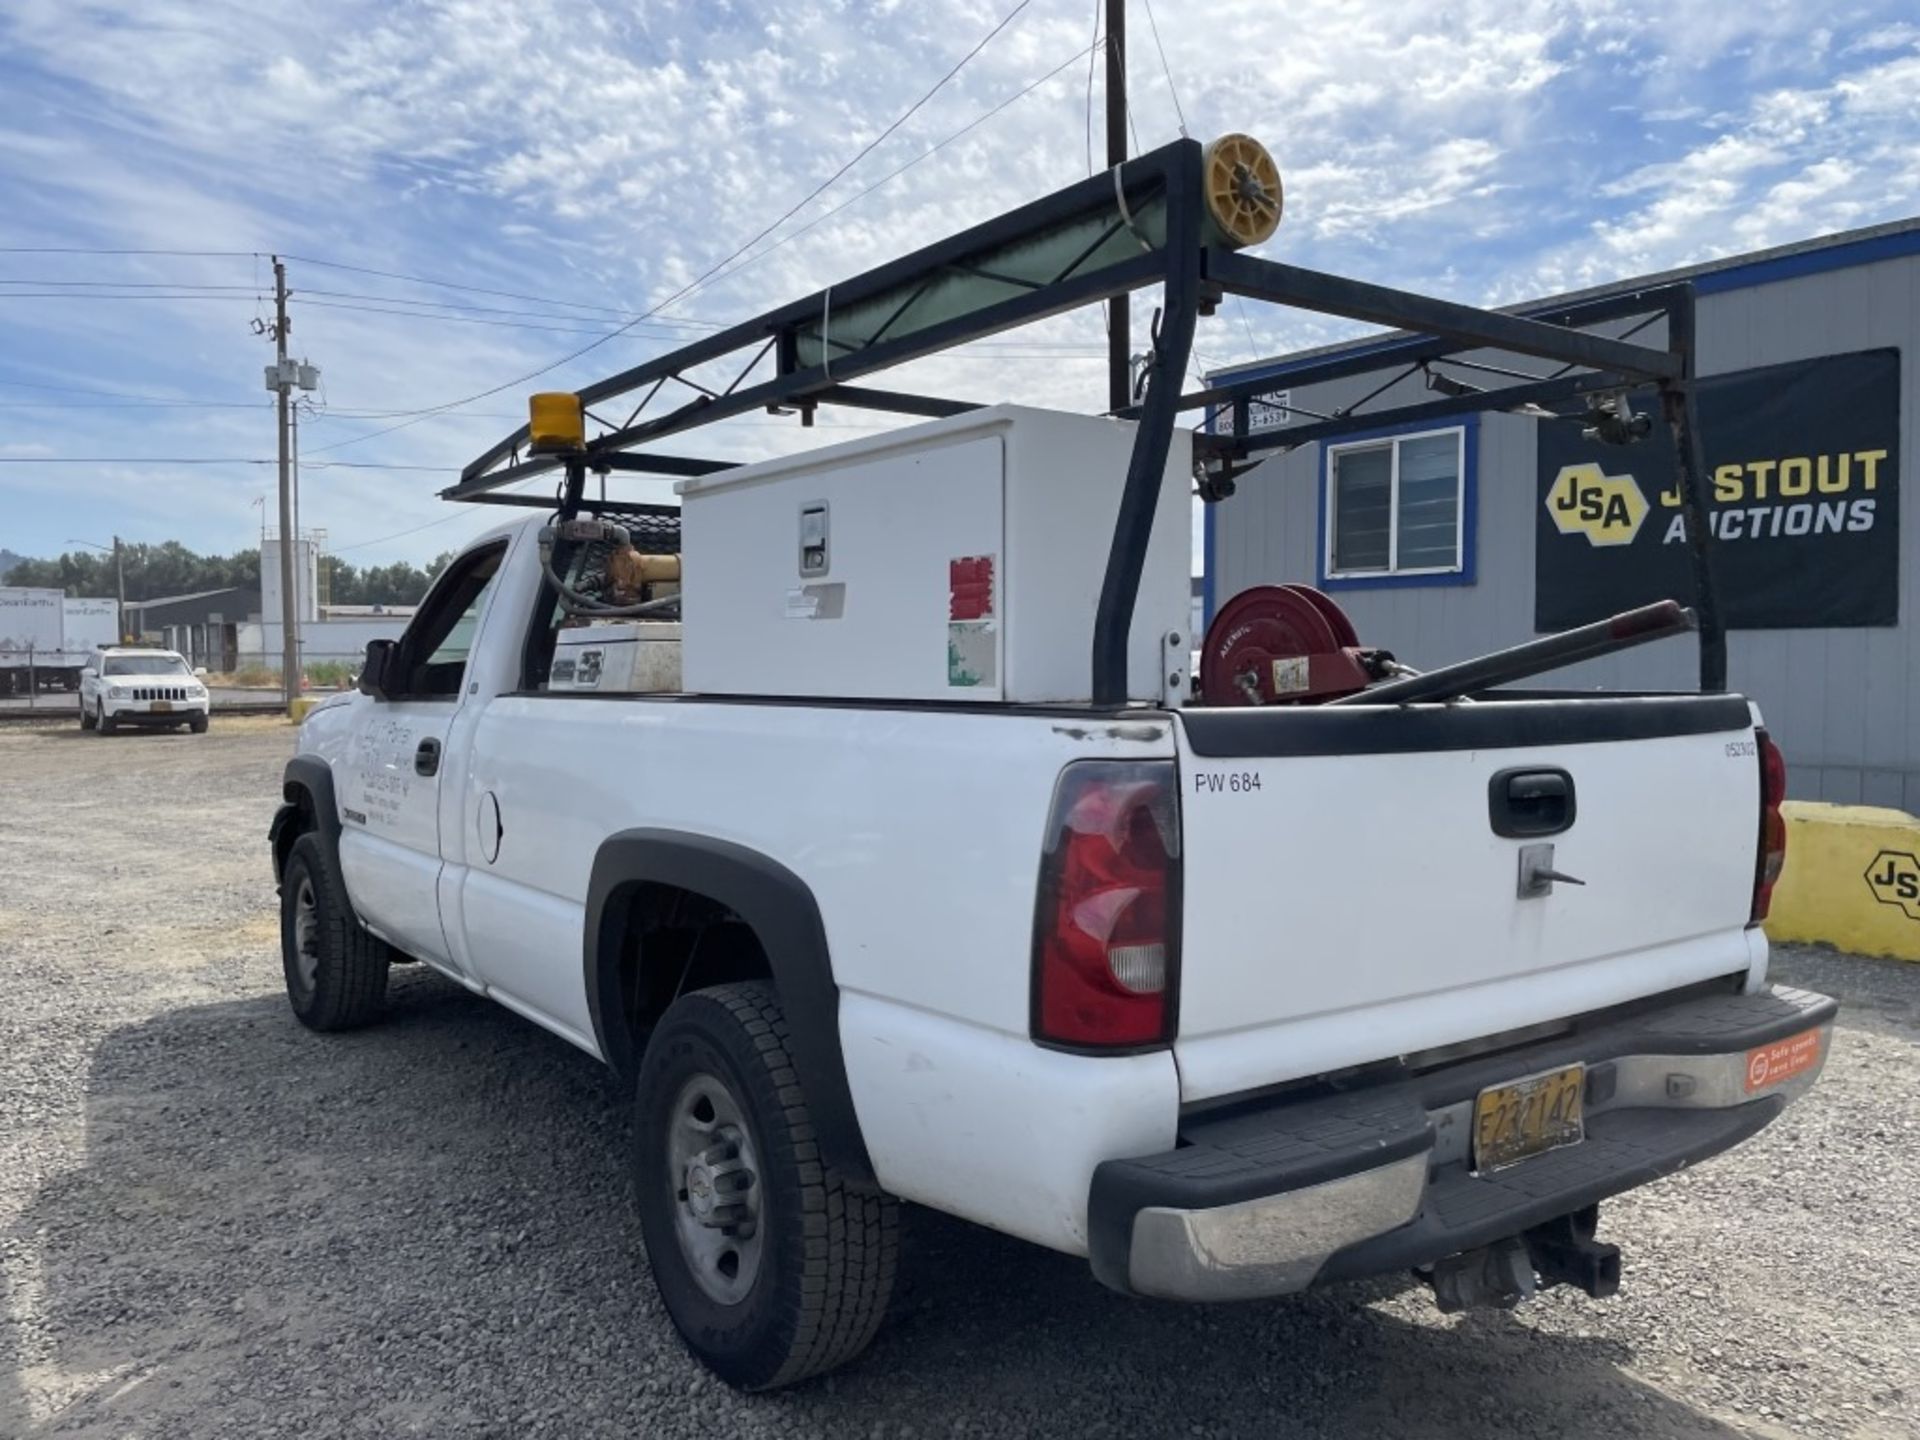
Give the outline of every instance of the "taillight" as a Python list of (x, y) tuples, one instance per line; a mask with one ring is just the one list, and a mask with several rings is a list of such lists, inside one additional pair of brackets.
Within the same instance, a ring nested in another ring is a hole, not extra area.
[(1769, 913), (1773, 889), (1782, 871), (1787, 847), (1786, 827), (1781, 808), (1786, 793), (1786, 769), (1783, 754), (1763, 728), (1756, 732), (1760, 769), (1761, 814), (1755, 878), (1750, 923), (1758, 924), (1766, 919)]
[(1174, 983), (1177, 975), (1180, 880), (1178, 812), (1173, 762), (1095, 761), (1067, 765), (1056, 786), (1040, 868), (1034, 938), (1033, 1034), (1040, 1042), (1078, 1049), (1135, 1049), (1166, 1043), (1172, 1036)]

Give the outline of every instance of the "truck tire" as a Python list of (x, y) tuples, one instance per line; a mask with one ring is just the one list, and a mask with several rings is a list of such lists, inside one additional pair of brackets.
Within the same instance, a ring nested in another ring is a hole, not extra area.
[(633, 1165), (643, 1235), (657, 1286), (671, 1318), (693, 1352), (726, 1383), (747, 1391), (775, 1389), (839, 1367), (866, 1349), (884, 1317), (894, 1284), (898, 1245), (898, 1204), (891, 1196), (852, 1189), (820, 1159), (810, 1113), (787, 1051), (788, 1026), (772, 984), (752, 980), (693, 992), (673, 1002), (650, 1039), (638, 1078)]
[(297, 837), (282, 872), (281, 923), (283, 966), (290, 1003), (297, 1019), (312, 1030), (327, 1032), (357, 1027), (375, 1018), (384, 1006), (390, 963), (387, 946), (359, 926), (332, 852), (319, 834), (309, 832)]
[(84, 731), (88, 731), (94, 728), (96, 720), (93, 714), (89, 712), (83, 700), (78, 707), (80, 728)]
[(102, 702), (97, 713), (95, 730), (97, 734), (104, 735), (113, 734), (117, 726), (117, 719), (106, 711)]
[(206, 733), (209, 727), (210, 717), (206, 714), (197, 714), (188, 721), (191, 733), (200, 734)]

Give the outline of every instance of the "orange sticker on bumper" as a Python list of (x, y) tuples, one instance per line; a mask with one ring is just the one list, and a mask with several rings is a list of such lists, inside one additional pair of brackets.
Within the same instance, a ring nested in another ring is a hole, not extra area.
[(1747, 1053), (1745, 1088), (1748, 1093), (1782, 1083), (1812, 1068), (1819, 1063), (1822, 1054), (1823, 1036), (1821, 1029), (1812, 1029), (1783, 1040), (1754, 1048)]

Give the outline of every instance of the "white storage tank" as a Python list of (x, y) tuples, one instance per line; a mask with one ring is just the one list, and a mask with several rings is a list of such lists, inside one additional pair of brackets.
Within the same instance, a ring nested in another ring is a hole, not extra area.
[[(1001, 404), (868, 439), (681, 482), (685, 686), (694, 693), (1026, 703), (1089, 704), (1094, 619), (1136, 427), (1132, 423)], [(1130, 637), (1128, 698), (1177, 705), (1187, 690), (1191, 440), (1177, 429), (1169, 452)]]

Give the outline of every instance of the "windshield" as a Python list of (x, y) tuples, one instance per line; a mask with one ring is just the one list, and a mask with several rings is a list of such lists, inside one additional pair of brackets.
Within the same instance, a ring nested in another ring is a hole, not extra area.
[(107, 676), (160, 676), (185, 675), (190, 673), (184, 660), (177, 656), (167, 655), (110, 656), (104, 660), (103, 673)]

